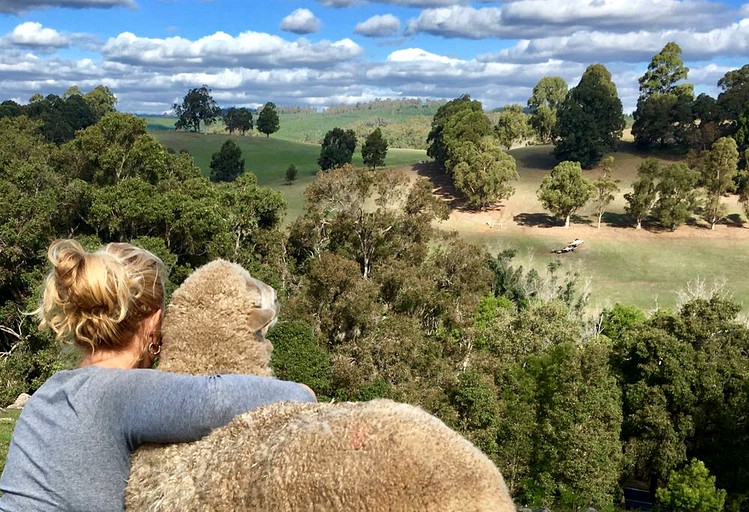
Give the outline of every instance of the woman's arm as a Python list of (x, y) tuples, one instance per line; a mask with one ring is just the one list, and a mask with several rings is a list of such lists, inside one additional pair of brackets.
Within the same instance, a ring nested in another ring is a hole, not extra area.
[(125, 370), (117, 373), (115, 389), (119, 390), (112, 401), (115, 405), (115, 414), (120, 417), (121, 429), (132, 450), (144, 443), (164, 443), (192, 441), (204, 436), (212, 429), (226, 424), (237, 415), (257, 407), (274, 402), (287, 401), (315, 402), (314, 394), (306, 386), (270, 378), (247, 375), (230, 375), (198, 376), (175, 374), (154, 370)]

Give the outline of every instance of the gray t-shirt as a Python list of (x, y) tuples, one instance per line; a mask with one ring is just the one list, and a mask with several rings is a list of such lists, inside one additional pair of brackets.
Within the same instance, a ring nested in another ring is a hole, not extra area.
[(124, 493), (129, 473), (131, 453), (144, 443), (168, 443), (192, 441), (201, 438), (212, 429), (226, 424), (235, 416), (264, 404), (280, 401), (315, 401), (308, 391), (294, 383), (248, 375), (195, 376), (140, 369), (119, 370), (91, 366), (55, 374), (34, 393), (20, 416), (12, 437), (5, 469), (0, 480), (0, 510), (9, 512), (54, 511), (115, 511), (124, 509)]

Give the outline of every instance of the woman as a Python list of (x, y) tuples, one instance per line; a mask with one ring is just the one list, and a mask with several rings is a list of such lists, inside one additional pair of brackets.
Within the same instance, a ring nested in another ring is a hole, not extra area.
[(0, 511), (60, 510), (77, 511), (124, 510), (124, 494), (130, 467), (130, 456), (142, 443), (169, 443), (195, 440), (247, 410), (275, 401), (315, 401), (314, 394), (304, 385), (247, 375), (196, 376), (173, 374), (150, 369), (161, 350), (160, 327), (164, 306), (164, 266), (160, 259), (149, 252), (127, 244), (110, 244), (95, 253), (88, 253), (74, 240), (60, 240), (51, 245), (48, 255), (53, 267), (46, 281), (41, 305), (35, 312), (41, 320), (40, 329), (51, 328), (58, 340), (74, 343), (85, 350), (79, 369), (58, 372), (35, 392), (21, 414), (12, 437), (5, 469), (0, 480)]

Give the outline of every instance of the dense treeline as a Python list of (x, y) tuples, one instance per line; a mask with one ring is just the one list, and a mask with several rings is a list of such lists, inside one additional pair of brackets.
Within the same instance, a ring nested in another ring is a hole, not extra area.
[(128, 114), (108, 112), (96, 123), (78, 131), (72, 140), (59, 144), (47, 141), (45, 124), (23, 115), (0, 118), (0, 128), (4, 135), (0, 144), (0, 327), (0, 351), (3, 359), (2, 402), (7, 403), (20, 392), (35, 388), (61, 363), (48, 339), (35, 331), (33, 323), (23, 312), (33, 310), (34, 296), (46, 265), (46, 247), (56, 238), (75, 237), (91, 248), (112, 241), (132, 241), (157, 253), (169, 266), (171, 283), (179, 283), (194, 268), (219, 256), (236, 260), (273, 283), (275, 276), (282, 276), (283, 245), (278, 226), (285, 210), (285, 202), (279, 192), (258, 187), (254, 175), (244, 174), (231, 183), (212, 183), (201, 175), (188, 154), (173, 154), (146, 133), (146, 121)]

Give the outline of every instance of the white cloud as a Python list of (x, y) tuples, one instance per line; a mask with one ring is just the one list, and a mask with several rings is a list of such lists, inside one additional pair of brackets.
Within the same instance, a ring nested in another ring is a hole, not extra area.
[(716, 2), (664, 0), (556, 0), (553, 4), (545, 0), (519, 0), (505, 3), (502, 7), (477, 8), (460, 5), (423, 10), (417, 17), (409, 20), (407, 32), (411, 34), (422, 32), (445, 37), (474, 39), (491, 38), (505, 38), (509, 39), (542, 37), (550, 33), (560, 36), (568, 35), (582, 31), (606, 31), (614, 33), (625, 33), (639, 30), (648, 31), (671, 30), (708, 30), (722, 26), (732, 21), (737, 13)]
[(237, 66), (266, 68), (271, 67), (290, 67), (297, 66), (328, 67), (337, 63), (358, 58), (364, 52), (361, 47), (348, 38), (333, 42), (325, 41), (314, 43), (301, 39), (295, 42), (289, 42), (277, 36), (258, 32), (244, 32), (235, 37), (221, 32), (192, 41), (179, 37), (173, 37), (164, 39), (142, 38), (131, 33), (126, 32), (106, 41), (101, 53), (113, 61), (131, 64), (176, 68)]
[(745, 17), (749, 17), (749, 3), (745, 3), (747, 4), (742, 5), (739, 11), (740, 16)]
[(377, 3), (381, 3), (411, 7), (427, 8), (434, 7), (443, 7), (469, 4), (471, 0), (377, 0)]
[(57, 7), (84, 9), (85, 8), (105, 8), (122, 7), (135, 8), (137, 5), (134, 0), (0, 0), (0, 13), (6, 13), (19, 14), (27, 11)]
[(298, 34), (309, 34), (319, 31), (321, 27), (321, 22), (310, 10), (303, 8), (299, 8), (294, 11), (283, 19), (281, 25), (282, 30)]
[(391, 14), (386, 14), (384, 15), (376, 15), (356, 25), (354, 32), (367, 37), (390, 37), (396, 35), (400, 28), (400, 22), (397, 17)]
[(43, 27), (40, 23), (34, 22), (24, 22), (15, 27), (13, 31), (2, 38), (2, 42), (8, 44), (15, 46), (43, 48), (50, 48), (50, 49), (67, 47), (70, 43), (70, 38), (53, 29)]
[(640, 31), (621, 34), (581, 31), (569, 36), (559, 36), (520, 41), (513, 46), (495, 53), (477, 57), (482, 61), (538, 62), (550, 59), (561, 59), (584, 63), (602, 61), (647, 62), (670, 41), (676, 41), (682, 49), (682, 59), (700, 60), (712, 58), (719, 55), (740, 57), (749, 54), (749, 19), (745, 19), (737, 23), (705, 32), (678, 30), (672, 30), (652, 32)]
[(318, 0), (319, 3), (325, 6), (329, 7), (340, 8), (345, 7), (349, 7), (357, 3), (357, 0)]
[(410, 34), (422, 32), (448, 37), (458, 37), (472, 39), (477, 39), (501, 36), (504, 31), (502, 27), (502, 11), (498, 8), (489, 8), (477, 9), (470, 7), (453, 6), (448, 8), (427, 9), (421, 12), (418, 17), (409, 21), (406, 32)]

